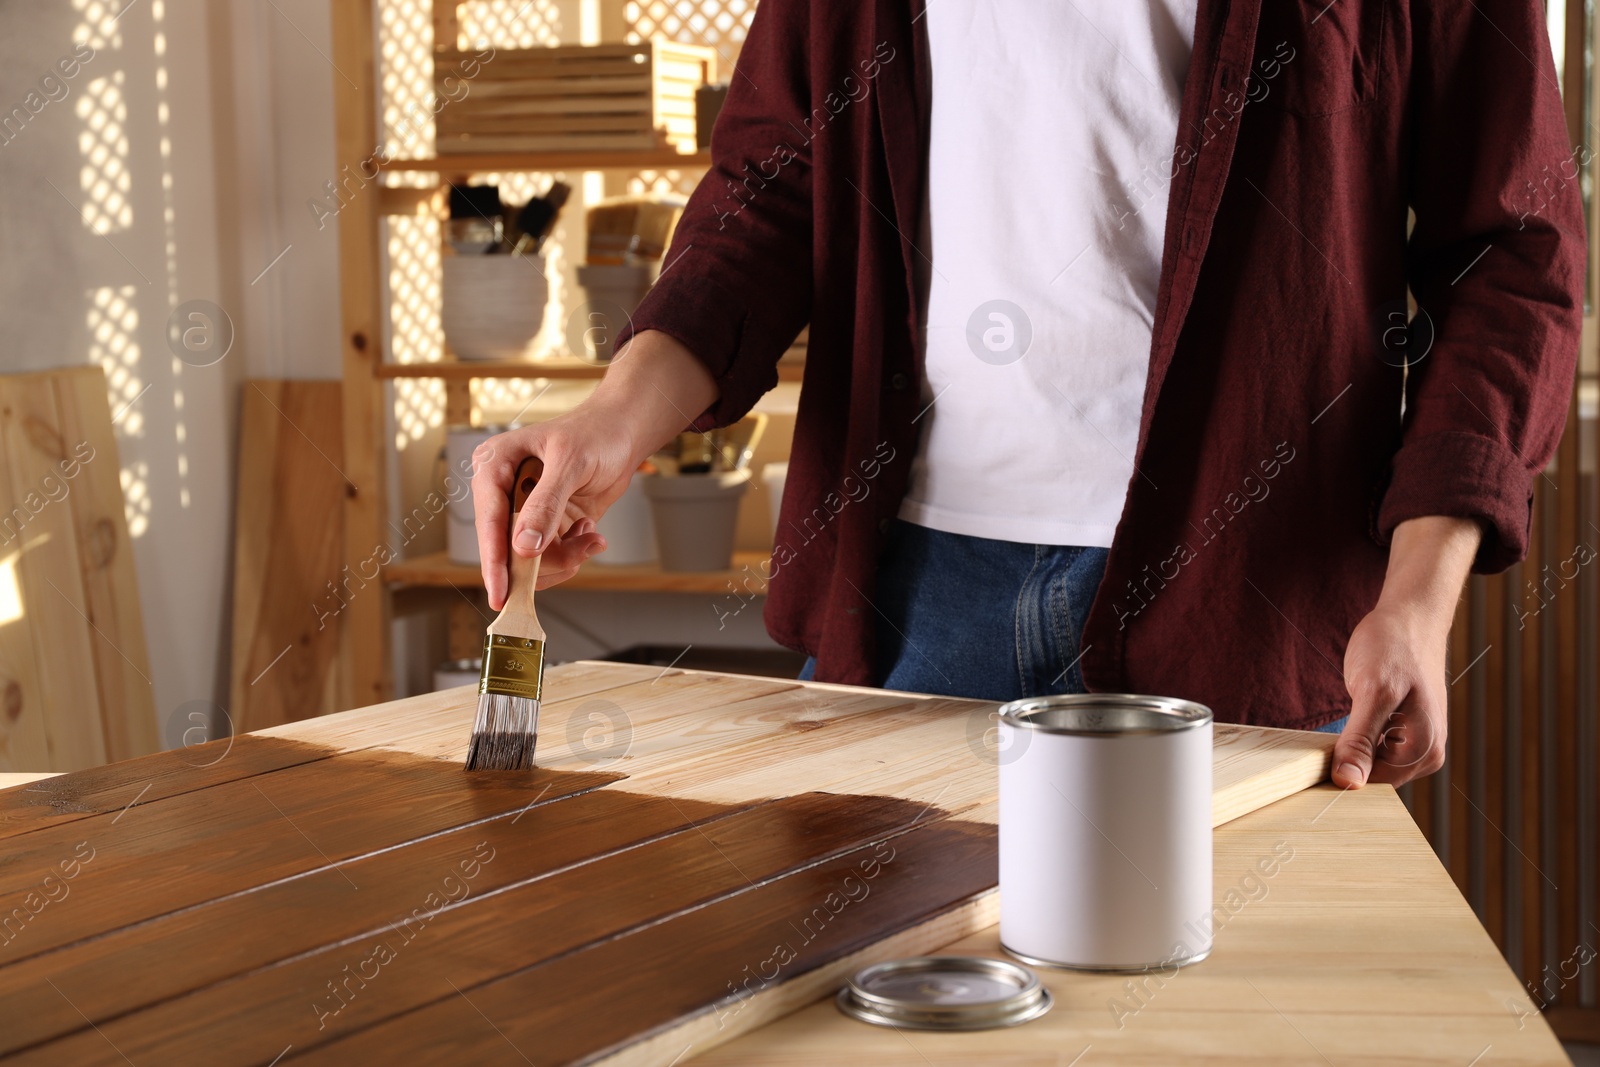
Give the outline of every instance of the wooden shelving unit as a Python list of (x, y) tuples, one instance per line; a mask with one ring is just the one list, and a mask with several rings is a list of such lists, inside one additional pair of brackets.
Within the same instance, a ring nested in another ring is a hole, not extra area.
[(682, 153), (672, 150), (660, 150), (649, 152), (560, 152), (464, 154), (425, 158), (395, 159), (381, 165), (380, 170), (398, 172), (427, 172), (445, 174), (469, 174), (529, 171), (543, 172), (577, 170), (620, 169), (632, 170), (651, 169), (705, 169), (711, 163), (710, 152)]
[[(721, 595), (735, 592), (742, 597), (764, 590), (765, 584), (761, 577), (766, 568), (768, 555), (761, 552), (736, 552), (731, 569), (702, 572), (676, 572), (662, 570), (658, 564), (622, 566), (591, 562), (583, 566), (576, 575), (559, 586), (564, 590), (678, 593)], [(479, 567), (451, 562), (444, 552), (420, 556), (390, 565), (383, 570), (384, 582), (396, 587), (453, 588), (463, 590), (482, 590), (483, 584)]]
[[(380, 379), (418, 378), (442, 380), (450, 384), (490, 378), (578, 380), (599, 378), (605, 373), (605, 366), (577, 358), (565, 358), (535, 361), (460, 361), (449, 359), (432, 362), (382, 365), (375, 372)], [(805, 365), (803, 359), (784, 358), (777, 366), (779, 381), (798, 382), (802, 380)]]
[[(344, 472), (349, 482), (343, 509), (344, 558), (353, 570), (391, 537), (385, 487), (393, 458), (385, 430), (386, 381), (434, 377), (445, 384), (446, 423), (468, 422), (472, 379), (595, 379), (605, 368), (578, 358), (537, 361), (459, 362), (448, 356), (439, 362), (396, 364), (384, 352), (385, 318), (384, 216), (404, 214), (443, 214), (442, 189), (381, 185), (382, 172), (433, 172), (446, 181), (497, 172), (696, 170), (709, 166), (709, 152), (647, 151), (527, 152), (468, 154), (393, 160), (381, 165), (376, 195), (351, 197), (340, 212)], [(392, 698), (389, 640), (393, 590), (456, 589), (475, 597), (481, 587), (476, 569), (449, 564), (442, 553), (408, 560), (387, 567), (374, 595), (355, 597), (341, 615), (342, 707), (358, 707)], [(381, 73), (376, 48), (374, 0), (357, 0), (332, 6), (332, 42), (336, 67), (350, 75), (334, 79), (337, 158), (355, 168), (386, 141), (379, 124)], [(569, 587), (618, 591), (727, 593), (731, 579), (743, 593), (760, 553), (746, 553), (735, 562), (735, 570), (695, 575), (662, 573), (658, 568), (587, 566)], [(432, 14), (436, 51), (458, 41), (458, 0), (438, 0)], [(450, 623), (452, 654), (472, 630), (481, 642), (481, 625), (473, 604), (458, 595)], [(602, 5), (602, 35), (617, 40), (625, 33), (620, 4)], [(781, 380), (798, 382), (804, 363), (785, 360), (779, 371)]]

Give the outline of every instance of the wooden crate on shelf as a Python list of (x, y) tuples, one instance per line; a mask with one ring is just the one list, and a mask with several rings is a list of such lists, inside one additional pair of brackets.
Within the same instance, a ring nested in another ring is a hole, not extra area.
[[(717, 77), (717, 54), (713, 48), (655, 39), (644, 43), (566, 46), (496, 51), (491, 59), (453, 51), (435, 52), (435, 89), (451, 102), (436, 114), (436, 141), (439, 154), (563, 151), (645, 151), (673, 148), (690, 153), (696, 151), (694, 90)], [(477, 65), (477, 76), (465, 83), (459, 73), (469, 61)]]

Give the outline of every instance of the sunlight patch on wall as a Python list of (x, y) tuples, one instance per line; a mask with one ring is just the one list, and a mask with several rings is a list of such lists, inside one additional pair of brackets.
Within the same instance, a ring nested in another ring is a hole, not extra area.
[(151, 511), (151, 501), (149, 493), (149, 466), (145, 461), (136, 461), (124, 466), (120, 473), (120, 479), (125, 505), (125, 513), (130, 537), (137, 538), (143, 535), (149, 527)]
[(125, 75), (120, 69), (110, 76), (88, 81), (76, 104), (76, 112), (83, 125), (78, 138), (83, 163), (80, 169), (80, 185), (87, 198), (82, 208), (84, 222), (94, 233), (103, 235), (128, 229), (133, 220), (130, 200), (131, 180), (128, 163), (129, 144), (126, 132), (127, 110), (122, 91)]
[[(89, 361), (101, 365), (107, 377), (110, 406), (114, 415), (128, 406), (143, 392), (145, 385), (139, 376), (140, 348), (137, 340), (138, 312), (134, 301), (138, 290), (132, 285), (113, 287), (102, 287), (89, 291), (86, 324), (89, 336)], [(136, 408), (129, 408), (116, 425), (120, 436), (139, 437), (143, 435), (144, 426), (142, 413)]]
[(107, 48), (119, 48), (122, 43), (119, 27), (120, 14), (126, 9), (126, 0), (73, 0), (72, 8), (81, 15), (81, 21), (74, 31), (72, 39), (76, 42), (86, 42), (98, 52)]

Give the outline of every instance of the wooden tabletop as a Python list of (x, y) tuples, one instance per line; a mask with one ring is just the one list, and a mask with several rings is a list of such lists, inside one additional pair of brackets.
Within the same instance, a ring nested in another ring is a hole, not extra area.
[[(35, 1064), (497, 1063), (582, 1064), (941, 1062), (1068, 1063), (1091, 1043), (1089, 1056), (1166, 1063), (1203, 1050), (1220, 1062), (1377, 1062), (1419, 1054), (1462, 1065), (1458, 1044), (1494, 1045), (1484, 1062), (1560, 1062), (1544, 1023), (1505, 1010), (1518, 989), (1389, 791), (1297, 794), (1325, 776), (1331, 736), (1218, 727), (1214, 760), (1219, 904), (1255, 895), (1221, 930), (1213, 958), (1132, 999), (1113, 1022), (1114, 980), (1053, 976), (1061, 1003), (1049, 1017), (1014, 1031), (960, 1036), (885, 1033), (838, 1017), (824, 999), (859, 965), (959, 942), (992, 949), (995, 907), (993, 707), (978, 702), (642, 666), (578, 663), (549, 670), (535, 772), (466, 774), (461, 767), (476, 698), (469, 689), (427, 695), (0, 790), (0, 1058)], [(1271, 876), (1248, 870), (1279, 848)], [(727, 1045), (800, 1008), (800, 1016)]]
[[(1218, 922), (1213, 955), (1188, 969), (1150, 976), (1096, 975), (1037, 968), (1057, 1002), (1045, 1017), (1015, 1029), (966, 1034), (882, 1030), (845, 1017), (829, 1002), (818, 1003), (691, 1060), (696, 1067), (955, 1067), (980, 1063), (1016, 1067), (1115, 1064), (1315, 1065), (1388, 1064), (1490, 1067), (1509, 1064), (1568, 1064), (1563, 1050), (1389, 786), (1347, 792), (1325, 784), (1272, 804), (1215, 830), (1215, 902), (1232, 912)], [(1003, 958), (993, 926), (939, 951)]]

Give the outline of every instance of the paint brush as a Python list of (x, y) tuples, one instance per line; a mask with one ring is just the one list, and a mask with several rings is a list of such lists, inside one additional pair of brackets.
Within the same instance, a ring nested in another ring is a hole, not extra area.
[[(509, 583), (505, 607), (486, 630), (477, 712), (465, 766), (467, 770), (524, 770), (533, 768), (543, 670), (545, 633), (534, 614), (534, 595), (540, 557), (524, 558), (508, 547)], [(513, 486), (510, 528), (543, 470), (540, 461), (530, 456), (519, 464)]]

